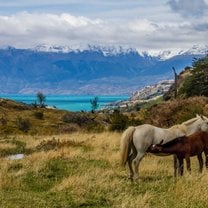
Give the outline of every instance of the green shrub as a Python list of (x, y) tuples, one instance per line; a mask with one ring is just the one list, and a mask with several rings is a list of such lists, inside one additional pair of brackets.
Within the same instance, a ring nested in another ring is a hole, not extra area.
[(196, 114), (203, 114), (203, 108), (201, 106), (195, 105), (191, 104), (193, 105), (188, 105), (183, 108), (183, 111), (181, 111), (180, 116), (178, 114), (178, 120), (177, 118), (176, 123), (181, 123), (190, 119), (196, 116)]
[(30, 129), (31, 125), (30, 120), (29, 119), (25, 119), (21, 117), (17, 117), (16, 124), (18, 129), (24, 132), (26, 132)]
[(67, 123), (75, 123), (81, 126), (83, 124), (87, 122), (89, 122), (90, 119), (83, 113), (66, 113), (62, 118), (63, 121)]
[(208, 96), (208, 56), (205, 57), (194, 61), (193, 66), (192, 74), (191, 76), (187, 78), (183, 85), (180, 89), (179, 91), (179, 95), (184, 95), (185, 97), (198, 96)]
[(7, 123), (7, 118), (6, 120), (5, 116), (2, 116), (0, 119), (0, 124), (2, 125), (6, 125)]
[(134, 118), (130, 118), (127, 116), (121, 113), (120, 112), (119, 110), (115, 110), (113, 114), (110, 117), (110, 125), (109, 129), (112, 131), (122, 131), (128, 127), (129, 126), (133, 126), (140, 125), (142, 122), (139, 120)]
[(35, 119), (36, 118), (41, 120), (42, 118), (43, 120), (44, 113), (40, 111), (36, 111), (38, 112), (34, 112)]
[(105, 130), (105, 126), (100, 124), (101, 123), (95, 122), (93, 123), (88, 123), (85, 127), (87, 131), (87, 132), (91, 132), (98, 133), (103, 132)]

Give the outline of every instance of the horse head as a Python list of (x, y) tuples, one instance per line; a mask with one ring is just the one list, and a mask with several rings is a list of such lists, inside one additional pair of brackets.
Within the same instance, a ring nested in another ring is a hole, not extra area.
[(193, 118), (187, 121), (183, 122), (183, 125), (185, 125), (187, 129), (187, 133), (185, 134), (189, 135), (195, 132), (200, 131), (207, 131), (208, 133), (208, 118), (206, 116), (200, 115), (197, 114), (196, 117)]
[(206, 131), (207, 133), (208, 129), (208, 118), (206, 116), (200, 115), (201, 116), (197, 115), (197, 116), (201, 118), (199, 118), (200, 124), (199, 122), (200, 128), (201, 131)]

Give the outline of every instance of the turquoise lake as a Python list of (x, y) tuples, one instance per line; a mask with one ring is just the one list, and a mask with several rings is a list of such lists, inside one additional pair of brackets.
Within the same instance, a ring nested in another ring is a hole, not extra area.
[[(80, 110), (86, 111), (90, 111), (91, 109), (91, 105), (90, 100), (94, 98), (96, 96), (90, 95), (82, 95), (84, 96), (76, 95), (45, 95), (46, 97), (45, 104), (49, 106), (56, 106), (57, 109), (62, 109), (72, 111), (82, 111)], [(99, 106), (98, 110), (104, 108), (106, 104), (113, 102), (119, 101), (126, 100), (130, 97), (121, 95), (115, 96), (116, 95), (111, 96), (108, 96), (98, 95), (98, 102)], [(36, 95), (0, 95), (0, 98), (5, 98), (14, 100), (19, 102), (23, 102), (29, 104), (31, 104), (37, 102), (37, 98)]]

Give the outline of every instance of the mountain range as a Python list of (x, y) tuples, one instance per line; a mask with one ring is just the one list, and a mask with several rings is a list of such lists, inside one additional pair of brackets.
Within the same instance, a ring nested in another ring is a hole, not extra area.
[(69, 47), (51, 46), (42, 45), (31, 49), (19, 49), (11, 47), (0, 48), (0, 94), (18, 93), (21, 94), (33, 94), (41, 91), (46, 94), (82, 94), (107, 95), (130, 94), (142, 87), (146, 85), (152, 84), (165, 79), (173, 79), (173, 75), (172, 66), (179, 72), (186, 66), (191, 66), (194, 58), (200, 58), (206, 54), (208, 47), (206, 46), (201, 48), (196, 46), (189, 50), (176, 52), (166, 51), (161, 52), (156, 55), (153, 55), (146, 52), (138, 52), (137, 50), (129, 48), (125, 49), (121, 47), (106, 47), (90, 46), (84, 49), (70, 49)]

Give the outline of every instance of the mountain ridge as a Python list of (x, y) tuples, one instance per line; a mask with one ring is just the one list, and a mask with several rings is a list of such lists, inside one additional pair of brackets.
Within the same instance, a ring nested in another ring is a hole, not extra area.
[(141, 55), (136, 50), (132, 49), (125, 50), (121, 47), (117, 53), (113, 50), (106, 55), (107, 51), (103, 52), (99, 47), (91, 47), (90, 50), (74, 50), (67, 52), (65, 48), (65, 53), (61, 52), (61, 48), (57, 48), (57, 52), (40, 51), (29, 49), (18, 49), (11, 47), (7, 47), (0, 49), (0, 93), (3, 94), (7, 93), (28, 94), (32, 94), (38, 91), (42, 91), (47, 94), (86, 94), (105, 95), (132, 94), (133, 92), (146, 85), (155, 83), (161, 80), (173, 78), (172, 69), (173, 66), (180, 71), (185, 67), (191, 65), (193, 58), (198, 58), (202, 57), (202, 54), (185, 54), (177, 55), (165, 60), (146, 54)]
[[(138, 53), (141, 57), (149, 56), (161, 59), (161, 60), (165, 60), (173, 57), (179, 55), (192, 55), (190, 54), (200, 55), (198, 54), (205, 55), (208, 51), (208, 45), (194, 45), (190, 48), (185, 50), (186, 49), (181, 49), (156, 51), (152, 50), (146, 51), (134, 48), (129, 47), (117, 46), (107, 46), (97, 45), (77, 46), (72, 47), (68, 46), (54, 45), (41, 44), (36, 46), (32, 48), (25, 48), (21, 50), (29, 50), (39, 52), (45, 52), (64, 53), (68, 53), (72, 52), (79, 53), (85, 51), (91, 51), (103, 53), (103, 55), (108, 56), (112, 56), (122, 54), (127, 54), (131, 52)], [(1, 49), (19, 49), (11, 46), (5, 46), (0, 48)]]

